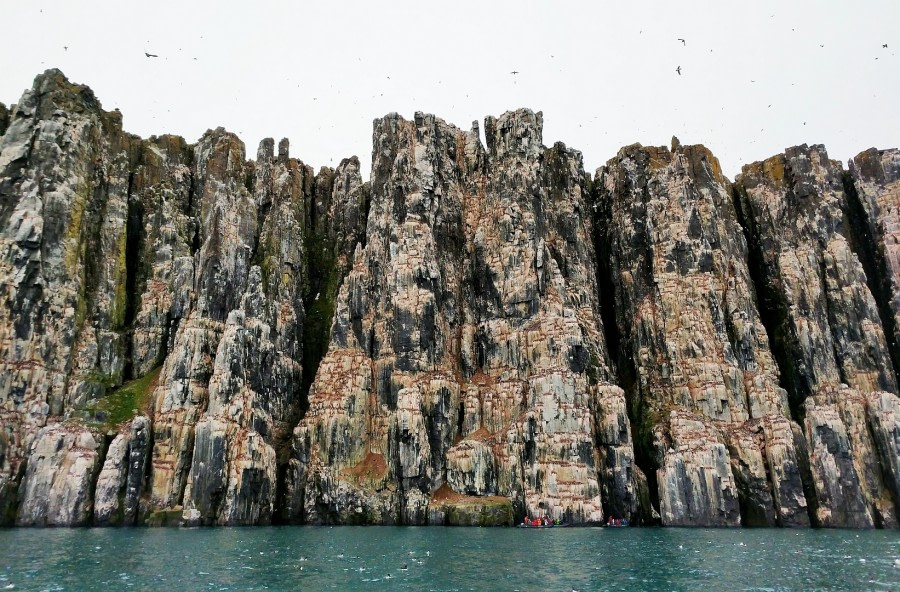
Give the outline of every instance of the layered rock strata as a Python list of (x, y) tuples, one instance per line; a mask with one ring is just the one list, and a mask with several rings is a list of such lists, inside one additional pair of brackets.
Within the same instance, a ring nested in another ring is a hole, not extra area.
[(486, 119), (484, 144), (477, 124), (465, 132), (431, 115), (387, 116), (374, 122), (372, 182), (365, 182), (356, 157), (317, 172), (290, 155), (288, 141), (263, 140), (253, 160), (237, 137), (219, 127), (191, 144), (176, 136), (141, 138), (123, 132), (121, 114), (104, 111), (92, 92), (51, 69), (11, 108), (0, 111), (0, 524), (67, 525), (338, 523), (495, 525), (538, 514), (583, 524), (618, 518), (675, 525), (896, 526), (900, 487), (900, 412), (896, 376), (900, 277), (895, 254), (899, 152), (863, 151), (844, 172), (819, 146), (798, 148), (748, 167), (732, 186), (703, 146), (626, 147), (591, 179), (575, 149), (542, 143), (542, 115), (523, 109)]

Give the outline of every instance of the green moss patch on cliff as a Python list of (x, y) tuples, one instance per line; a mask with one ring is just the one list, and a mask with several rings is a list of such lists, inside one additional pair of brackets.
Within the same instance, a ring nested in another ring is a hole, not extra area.
[(150, 397), (157, 383), (161, 370), (161, 366), (141, 377), (125, 384), (109, 394), (86, 405), (76, 419), (81, 419), (88, 425), (106, 431), (113, 431), (122, 423), (131, 419), (137, 415), (148, 412), (150, 404)]
[(302, 363), (303, 371), (302, 390), (305, 401), (315, 376), (320, 362), (328, 351), (331, 325), (336, 306), (336, 299), (343, 273), (337, 266), (333, 243), (325, 237), (310, 233), (305, 242), (308, 275), (304, 297), (304, 304), (306, 312), (303, 335), (303, 356)]

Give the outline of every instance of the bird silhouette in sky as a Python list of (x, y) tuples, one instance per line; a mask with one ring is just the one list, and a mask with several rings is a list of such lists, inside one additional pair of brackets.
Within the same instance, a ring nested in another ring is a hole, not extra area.
[(686, 42), (685, 39), (681, 38), (676, 39), (681, 42), (682, 42), (683, 46), (686, 46)]
[(882, 45), (882, 48), (888, 48), (888, 43), (887, 45), (886, 43)]
[(145, 56), (148, 58), (156, 58), (160, 57), (158, 55), (145, 52)]
[(64, 46), (64, 50), (67, 51), (68, 47), (69, 46)]
[(511, 71), (510, 74), (515, 75), (516, 75), (520, 72), (516, 71)]
[(676, 68), (676, 72), (679, 74), (677, 75), (681, 75), (681, 66), (679, 66)]

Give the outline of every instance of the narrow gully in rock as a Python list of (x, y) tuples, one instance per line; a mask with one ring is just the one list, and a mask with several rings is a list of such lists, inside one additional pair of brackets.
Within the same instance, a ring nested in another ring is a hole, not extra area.
[(659, 502), (657, 476), (658, 465), (652, 443), (652, 435), (644, 417), (645, 410), (637, 388), (637, 372), (630, 340), (622, 339), (617, 308), (618, 297), (617, 290), (618, 283), (613, 274), (611, 262), (612, 255), (608, 232), (612, 219), (606, 200), (601, 199), (598, 186), (592, 183), (591, 192), (594, 221), (594, 244), (597, 266), (598, 291), (600, 296), (600, 311), (607, 347), (611, 354), (617, 385), (624, 389), (627, 405), (627, 417), (631, 429), (636, 464), (646, 477), (651, 509), (639, 506), (642, 512), (641, 521), (647, 524), (653, 523), (652, 512), (659, 513)]
[(753, 218), (747, 211), (746, 196), (742, 196), (743, 187), (736, 183), (732, 187), (734, 207), (748, 247), (748, 268), (755, 292), (758, 311), (769, 338), (770, 347), (779, 369), (779, 385), (787, 391), (791, 418), (799, 424), (803, 424), (804, 415), (803, 404), (810, 392), (807, 383), (801, 380), (795, 368), (795, 357), (791, 350), (787, 310), (783, 297), (771, 287), (771, 283), (767, 279), (767, 272), (758, 233)]
[(138, 289), (138, 278), (139, 256), (143, 244), (144, 212), (143, 204), (133, 195), (134, 179), (135, 175), (134, 168), (140, 165), (139, 161), (132, 166), (128, 179), (128, 185), (127, 194), (128, 206), (125, 231), (126, 235), (125, 262), (126, 279), (125, 284), (125, 294), (126, 302), (122, 329), (125, 335), (124, 344), (124, 354), (125, 358), (122, 381), (126, 382), (134, 378), (133, 363), (134, 331), (134, 321), (138, 306), (138, 301), (143, 289)]

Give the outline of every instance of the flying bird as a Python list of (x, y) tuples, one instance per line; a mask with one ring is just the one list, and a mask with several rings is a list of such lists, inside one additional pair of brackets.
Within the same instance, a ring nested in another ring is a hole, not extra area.
[(681, 75), (681, 66), (679, 66), (676, 68), (676, 72), (679, 74), (677, 75)]
[(68, 47), (69, 46), (64, 46), (64, 50), (67, 51)]
[(882, 45), (882, 48), (888, 48), (888, 43), (887, 45), (886, 43)]
[(158, 55), (145, 52), (145, 56), (148, 58), (156, 58), (160, 57)]
[(520, 72), (516, 71), (511, 71), (510, 74), (515, 75), (516, 75)]
[(681, 38), (676, 39), (681, 42), (682, 42), (683, 46), (686, 46), (686, 42), (685, 39)]

